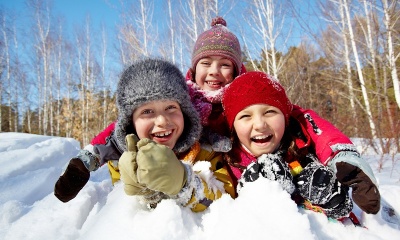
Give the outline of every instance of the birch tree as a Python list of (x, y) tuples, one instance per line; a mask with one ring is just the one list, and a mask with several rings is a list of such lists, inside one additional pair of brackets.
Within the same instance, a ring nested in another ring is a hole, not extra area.
[(103, 118), (102, 127), (105, 129), (108, 123), (107, 112), (108, 101), (107, 103), (107, 85), (108, 87), (106, 80), (106, 72), (107, 44), (107, 37), (106, 30), (104, 24), (102, 25), (101, 44), (101, 76), (103, 92), (103, 107), (102, 120)]
[[(399, 3), (396, 1), (390, 1), (390, 3), (386, 0), (382, 0), (383, 5), (384, 19), (384, 24), (386, 29), (387, 47), (387, 56), (389, 64), (389, 67), (393, 84), (395, 97), (398, 108), (400, 109), (400, 84), (397, 72), (397, 68), (396, 63), (399, 58), (400, 54), (400, 49), (396, 54), (393, 39), (394, 27), (396, 23), (398, 23), (400, 17), (398, 12), (396, 12), (396, 6), (397, 8)], [(394, 34), (398, 34), (398, 32)]]
[[(283, 39), (282, 45), (284, 46), (286, 41), (290, 34), (290, 30), (286, 34), (286, 38), (282, 38), (284, 33), (282, 32), (284, 26), (287, 27), (287, 23), (285, 26), (285, 12), (281, 5), (278, 4), (272, 0), (253, 0), (250, 10), (250, 18), (246, 18), (248, 24), (254, 32), (258, 35), (261, 40), (261, 44), (254, 47), (257, 49), (262, 49), (265, 59), (266, 66), (262, 70), (277, 78), (278, 74), (284, 63), (284, 58), (277, 59), (278, 52), (277, 47), (278, 41), (280, 37)], [(279, 21), (275, 18), (279, 15)]]
[(56, 88), (56, 114), (55, 112), (56, 118), (56, 123), (55, 132), (56, 136), (60, 136), (60, 132), (61, 104), (61, 92), (62, 86), (61, 82), (62, 76), (62, 62), (64, 65), (64, 51), (63, 42), (64, 44), (63, 35), (63, 27), (64, 23), (60, 18), (58, 21), (58, 27), (57, 38), (55, 42), (55, 57), (54, 55), (55, 60), (54, 63), (56, 71), (55, 70)]
[[(3, 81), (4, 63), (4, 49), (2, 48), (0, 48), (0, 134), (2, 131), (3, 122), (2, 119), (2, 114), (3, 104), (2, 106), (3, 98), (3, 85), (4, 85)], [(3, 23), (4, 19), (4, 16), (3, 18), (4, 13), (1, 9), (0, 11), (0, 19)], [(3, 32), (4, 25), (2, 22), (0, 25), (1, 29), (2, 27), (1, 31)], [(0, 46), (4, 45), (1, 37), (0, 40)]]
[(343, 6), (339, 6), (341, 33), (341, 35), (343, 40), (344, 52), (343, 58), (344, 57), (346, 65), (346, 75), (347, 83), (349, 94), (349, 100), (351, 109), (351, 113), (354, 120), (354, 128), (356, 136), (358, 135), (358, 122), (356, 110), (355, 101), (356, 97), (355, 96), (352, 78), (352, 74), (350, 57), (349, 40), (349, 34), (346, 25), (344, 10)]
[(21, 66), (21, 64), (19, 56), (19, 44), (15, 24), (12, 24), (12, 30), (13, 28), (12, 34), (13, 42), (14, 48), (13, 46), (14, 53), (13, 60), (13, 64), (12, 68), (13, 68), (14, 75), (13, 79), (14, 91), (12, 95), (14, 99), (13, 98), (14, 112), (14, 132), (18, 132), (19, 124), (20, 106), (19, 108), (20, 102), (20, 97), (24, 79), (23, 69)]
[(152, 53), (153, 45), (157, 38), (155, 28), (152, 24), (153, 18), (153, 11), (154, 5), (153, 1), (137, 0), (126, 7), (125, 2), (121, 2), (122, 9), (121, 14), (122, 23), (119, 27), (120, 52), (124, 55), (122, 58), (124, 65), (135, 60), (136, 59), (141, 56), (150, 56)]
[(167, 0), (168, 18), (169, 22), (168, 27), (170, 35), (170, 40), (171, 46), (170, 44), (172, 62), (175, 64), (176, 60), (175, 59), (175, 27), (173, 23), (174, 22), (173, 19), (172, 9), (172, 5), (171, 0)]
[[(373, 79), (375, 84), (369, 84), (375, 88), (373, 91), (377, 115), (378, 117), (377, 121), (380, 123), (377, 128), (380, 137), (384, 135), (383, 132), (387, 130), (387, 124), (389, 128), (395, 131), (393, 123), (393, 114), (388, 104), (388, 100), (387, 83), (386, 84), (387, 79), (386, 70), (387, 62), (384, 55), (385, 52), (388, 48), (386, 42), (386, 31), (382, 31), (381, 26), (384, 26), (385, 17), (381, 13), (382, 19), (380, 22), (378, 7), (375, 2), (368, 0), (361, 0), (364, 12), (363, 17), (357, 17), (358, 25), (362, 31), (367, 51), (364, 58), (366, 61), (366, 67), (371, 66), (373, 71)], [(384, 148), (385, 143), (381, 140), (381, 146)], [(385, 101), (385, 105), (381, 103), (383, 99)], [(386, 105), (386, 111), (382, 110)], [(380, 76), (383, 71), (384, 77)], [(382, 40), (385, 44), (381, 45)]]
[(358, 79), (360, 83), (364, 102), (364, 108), (366, 113), (368, 117), (368, 121), (370, 126), (371, 135), (372, 139), (377, 137), (376, 133), (376, 129), (371, 110), (368, 96), (367, 91), (365, 84), (364, 77), (362, 70), (361, 63), (359, 58), (358, 53), (356, 42), (354, 35), (353, 28), (351, 22), (351, 17), (350, 13), (349, 4), (347, 0), (340, 0), (340, 2), (344, 9), (345, 17), (347, 23), (347, 27), (349, 32), (350, 41), (352, 48), (353, 55), (358, 75)]
[(73, 67), (74, 65), (74, 60), (76, 57), (75, 51), (74, 51), (72, 46), (67, 42), (66, 42), (64, 50), (64, 54), (65, 58), (64, 65), (66, 88), (66, 94), (64, 102), (65, 102), (65, 107), (63, 107), (64, 112), (63, 117), (65, 120), (65, 136), (68, 137), (72, 137), (73, 129), (72, 130), (73, 125), (74, 115), (75, 111), (73, 111), (72, 106), (72, 101), (73, 97), (72, 93), (73, 91), (73, 87), (77, 85), (74, 81), (73, 79), (75, 79), (74, 74), (75, 72)]
[[(38, 57), (41, 62), (41, 66), (37, 66), (43, 70), (37, 71), (38, 74), (43, 74), (43, 76), (37, 75), (38, 84), (37, 85), (43, 89), (39, 89), (40, 98), (39, 99), (39, 113), (43, 118), (42, 127), (43, 128), (39, 130), (39, 134), (42, 133), (47, 136), (48, 131), (47, 130), (48, 124), (48, 102), (51, 98), (49, 94), (48, 84), (49, 78), (49, 67), (50, 47), (48, 43), (49, 33), (50, 35), (51, 19), (51, 9), (49, 1), (45, 0), (29, 0), (28, 5), (34, 12), (34, 19), (35, 25), (33, 30), (36, 38), (35, 47), (37, 49)], [(43, 84), (42, 86), (41, 81)]]
[(6, 15), (2, 15), (2, 28), (3, 42), (4, 46), (3, 49), (4, 53), (5, 69), (5, 81), (3, 81), (7, 84), (8, 88), (8, 92), (7, 93), (9, 109), (8, 110), (8, 123), (9, 129), (7, 130), (11, 131), (12, 125), (12, 98), (11, 87), (12, 89), (11, 80), (11, 68), (9, 38), (9, 31), (7, 27), (7, 19)]
[(94, 64), (92, 54), (92, 46), (90, 18), (91, 17), (87, 16), (84, 27), (84, 29), (78, 31), (76, 39), (77, 48), (78, 52), (78, 59), (80, 86), (80, 92), (81, 114), (81, 134), (83, 146), (89, 144), (89, 138), (88, 134), (89, 130), (89, 120), (90, 112), (92, 108), (90, 108), (93, 91), (94, 83)]

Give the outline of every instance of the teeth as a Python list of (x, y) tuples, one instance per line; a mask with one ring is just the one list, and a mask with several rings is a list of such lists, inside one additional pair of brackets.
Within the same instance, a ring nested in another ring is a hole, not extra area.
[(168, 132), (158, 133), (153, 134), (157, 137), (162, 137), (170, 135), (172, 132), (173, 131), (166, 131)]
[(210, 85), (220, 85), (220, 83), (218, 82), (213, 82), (207, 81), (207, 84)]
[(260, 140), (268, 138), (268, 137), (272, 135), (265, 135), (263, 136), (257, 136), (253, 137), (253, 139)]

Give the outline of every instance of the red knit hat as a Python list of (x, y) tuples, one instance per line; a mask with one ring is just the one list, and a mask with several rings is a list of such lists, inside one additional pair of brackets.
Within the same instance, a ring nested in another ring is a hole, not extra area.
[(202, 58), (214, 55), (224, 57), (228, 59), (234, 63), (237, 76), (241, 73), (242, 62), (241, 59), (241, 51), (240, 44), (236, 36), (228, 30), (226, 22), (222, 17), (217, 17), (212, 19), (211, 28), (200, 35), (195, 43), (192, 55), (192, 69), (195, 69), (198, 62)]
[(254, 71), (252, 72), (248, 72), (243, 74), (238, 77), (225, 89), (222, 101), (226, 118), (230, 128), (232, 130), (234, 120), (237, 114), (245, 108), (254, 104), (267, 104), (276, 107), (281, 110), (285, 117), (285, 124), (288, 125), (289, 119), (292, 109), (292, 105), (286, 94), (284, 89), (277, 80), (263, 72)]

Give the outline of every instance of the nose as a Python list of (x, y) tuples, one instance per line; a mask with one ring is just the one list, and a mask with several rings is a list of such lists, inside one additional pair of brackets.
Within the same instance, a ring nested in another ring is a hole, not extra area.
[(260, 116), (256, 116), (258, 117), (254, 117), (253, 124), (253, 128), (256, 130), (262, 130), (266, 128), (266, 123), (262, 117)]
[(220, 71), (218, 64), (214, 63), (212, 63), (209, 70), (210, 75), (219, 75), (219, 71)]
[(164, 115), (161, 114), (157, 116), (155, 120), (155, 125), (162, 126), (166, 126), (168, 123), (168, 118)]

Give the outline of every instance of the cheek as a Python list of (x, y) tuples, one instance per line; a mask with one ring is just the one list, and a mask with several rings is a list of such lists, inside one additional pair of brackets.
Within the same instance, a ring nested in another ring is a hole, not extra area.
[(237, 136), (239, 140), (239, 141), (243, 143), (248, 137), (249, 133), (248, 128), (247, 130), (246, 125), (241, 123), (242, 122), (236, 122), (235, 120), (234, 127), (235, 131)]
[(182, 114), (179, 117), (178, 115), (175, 121), (177, 126), (179, 126), (179, 135), (181, 135), (183, 131), (185, 126), (184, 123), (184, 118)]
[(198, 85), (203, 83), (204, 81), (204, 69), (200, 67), (198, 67), (197, 66), (196, 71), (194, 79), (195, 81)]
[(150, 125), (149, 121), (138, 119), (140, 120), (133, 121), (134, 125), (137, 135), (138, 138), (141, 139), (146, 138), (150, 138), (149, 133)]
[(283, 135), (285, 130), (285, 120), (283, 115), (280, 115), (280, 116), (274, 119), (274, 122), (272, 126), (274, 126), (274, 130), (278, 136), (278, 137), (282, 138)]
[(225, 79), (227, 84), (233, 81), (233, 73), (234, 72), (230, 71), (226, 73), (225, 72), (224, 77)]

